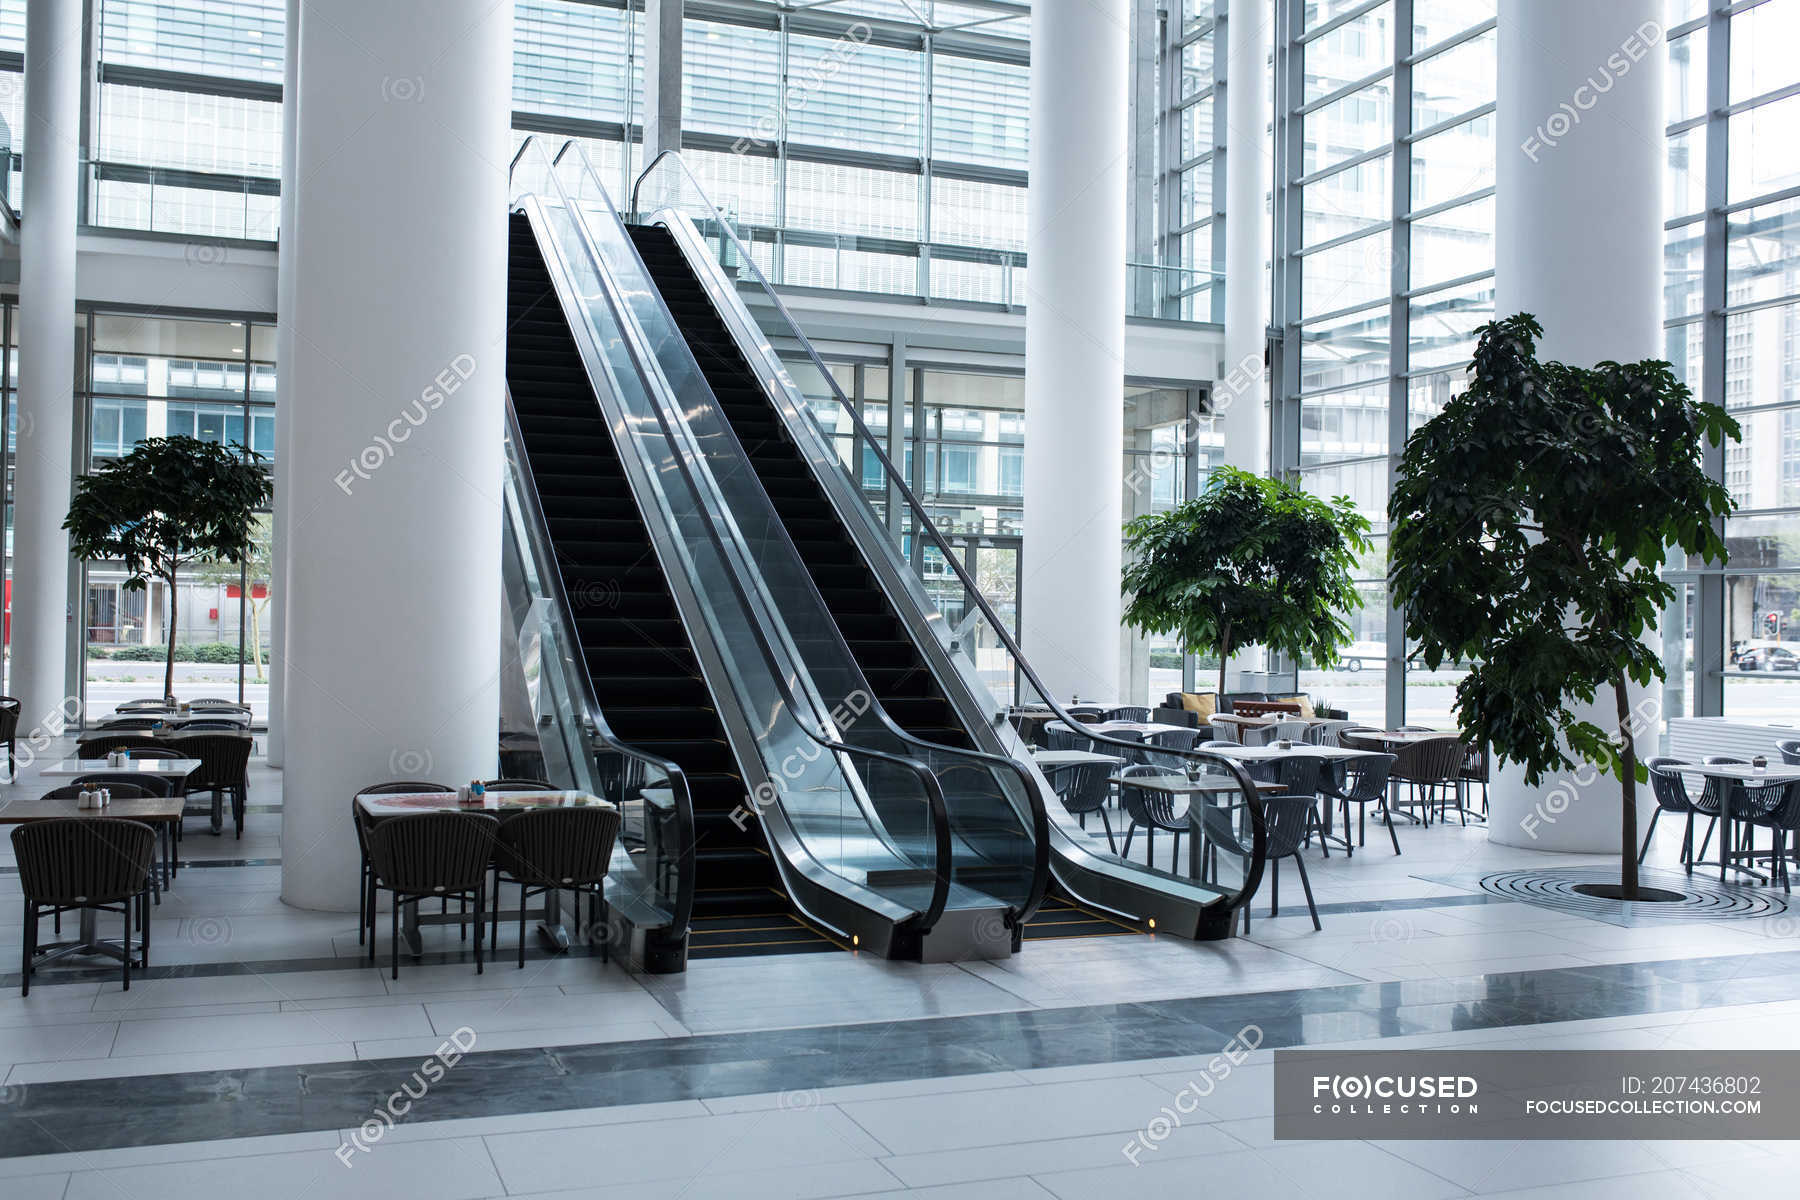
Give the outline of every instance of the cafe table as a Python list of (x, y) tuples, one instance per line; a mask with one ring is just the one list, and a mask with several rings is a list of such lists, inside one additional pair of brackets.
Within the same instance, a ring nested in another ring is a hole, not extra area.
[[(0, 824), (14, 825), (63, 818), (132, 820), (146, 823), (158, 832), (162, 853), (160, 879), (153, 863), (153, 891), (157, 904), (174, 873), (173, 832), (181, 819), (184, 800), (178, 796), (115, 799), (103, 809), (81, 809), (76, 797), (17, 799), (0, 803)], [(117, 943), (98, 937), (94, 909), (80, 910), (77, 940), (40, 946), (40, 952), (50, 951), (54, 959), (75, 954), (107, 956), (122, 961), (128, 951)]]
[[(498, 815), (547, 808), (580, 807), (611, 807), (610, 802), (586, 792), (574, 790), (532, 791), (488, 791), (475, 800), (462, 800), (456, 792), (358, 794), (355, 804), (372, 823), (393, 817), (440, 811), (476, 812)], [(417, 900), (405, 903), (402, 914), (402, 939), (409, 953), (416, 958), (423, 954), (420, 926), (426, 924), (461, 924), (465, 918), (459, 913), (420, 914)], [(567, 950), (573, 941), (561, 918), (559, 892), (551, 891), (544, 894), (544, 905), (537, 932), (553, 951)], [(518, 917), (518, 910), (499, 910), (497, 895), (493, 906), (500, 918)]]
[(1724, 796), (1720, 806), (1720, 860), (1716, 863), (1694, 863), (1689, 865), (1719, 866), (1722, 884), (1728, 869), (1750, 875), (1762, 883), (1765, 878), (1752, 868), (1733, 862), (1733, 847), (1737, 845), (1736, 826), (1747, 815), (1737, 811), (1733, 804), (1745, 787), (1753, 789), (1800, 781), (1800, 766), (1773, 762), (1759, 769), (1752, 763), (1669, 763), (1659, 764), (1658, 769), (1684, 775), (1696, 775), (1705, 778), (1709, 787), (1717, 781)]
[(1121, 757), (1076, 750), (1052, 751), (1046, 750), (1034, 753), (1030, 759), (1042, 769), (1052, 769), (1096, 763), (1101, 763), (1117, 765), (1126, 761)]

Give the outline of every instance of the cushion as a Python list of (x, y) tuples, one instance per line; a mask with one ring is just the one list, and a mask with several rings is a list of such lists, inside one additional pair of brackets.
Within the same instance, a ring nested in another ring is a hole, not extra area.
[(1216, 711), (1217, 696), (1213, 693), (1184, 693), (1179, 693), (1181, 705), (1184, 710), (1195, 714), (1198, 721), (1209, 721)]
[(1300, 704), (1300, 716), (1306, 718), (1313, 718), (1317, 716), (1311, 697), (1302, 694), (1278, 698), (1283, 702)]

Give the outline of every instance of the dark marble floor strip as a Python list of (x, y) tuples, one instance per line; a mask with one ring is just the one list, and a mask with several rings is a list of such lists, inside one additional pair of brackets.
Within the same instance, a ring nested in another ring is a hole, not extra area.
[[(1768, 953), (1486, 974), (1458, 978), (1359, 984), (1133, 1003), (489, 1052), (475, 1046), (413, 1106), (405, 1120), (437, 1121), (749, 1094), (1210, 1054), (1254, 1024), (1265, 1048), (1559, 1022), (1800, 998), (1800, 950)], [(358, 1125), (421, 1067), (418, 1056), (15, 1086), (0, 1109), (0, 1158), (348, 1128)]]

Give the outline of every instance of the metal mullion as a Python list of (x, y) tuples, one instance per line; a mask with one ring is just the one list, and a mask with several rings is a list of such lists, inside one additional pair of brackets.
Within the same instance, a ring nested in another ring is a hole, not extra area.
[(1496, 276), (1494, 268), (1449, 280), (1436, 282), (1416, 289), (1402, 292), (1406, 299), (1412, 300), (1476, 283)]
[(1406, 140), (1410, 145), (1427, 139), (1437, 134), (1497, 112), (1497, 100), (1482, 104), (1409, 133)]
[(1299, 30), (1294, 34), (1291, 45), (1301, 47), (1363, 16), (1380, 8), (1387, 0), (1368, 0), (1361, 5), (1338, 15), (1310, 30)]
[[(1215, 286), (1224, 275), (1214, 269), (1226, 259), (1230, 215), (1224, 208), (1228, 170), (1229, 110), (1220, 87), (1228, 90), (1230, 83), (1227, 67), (1228, 54), (1221, 52), (1217, 34), (1217, 22), (1215, 14), (1213, 54), (1213, 89), (1216, 97), (1213, 114), (1213, 147), (1209, 155), (1200, 156), (1194, 170), (1206, 169), (1212, 172), (1210, 205), (1212, 222), (1208, 285), (1212, 287), (1208, 315), (1211, 320), (1222, 325), (1225, 317), (1225, 287)], [(1194, 293), (1185, 293), (1172, 301), (1167, 315), (1177, 319), (1181, 317), (1181, 300), (1188, 294), (1198, 294), (1198, 286)]]
[(1724, 316), (1731, 317), (1768, 309), (1793, 306), (1800, 300), (1800, 293), (1788, 293), (1780, 296), (1750, 301), (1737, 305), (1727, 306), (1721, 310)]
[(1294, 255), (1303, 258), (1334, 249), (1377, 234), (1383, 229), (1378, 222), (1320, 242), (1294, 248)]
[[(1409, 56), (1413, 25), (1413, 0), (1394, 0), (1393, 138), (1392, 142), (1390, 248), (1392, 274), (1390, 278), (1387, 497), (1392, 497), (1398, 475), (1399, 457), (1408, 433), (1410, 325), (1410, 304), (1406, 290), (1410, 284), (1410, 221), (1406, 215), (1411, 207), (1411, 131), (1413, 58)], [(1385, 710), (1391, 729), (1405, 723), (1406, 695), (1406, 622), (1404, 610), (1396, 604), (1390, 589), (1383, 588), (1387, 602), (1386, 623), (1387, 672), (1384, 679), (1386, 694)]]
[(1175, 101), (1174, 106), (1178, 111), (1197, 105), (1206, 99), (1214, 96), (1216, 92), (1216, 83), (1207, 85), (1196, 91), (1179, 97)]
[[(1725, 207), (1728, 185), (1728, 138), (1725, 111), (1729, 101), (1730, 17), (1717, 7), (1708, 14), (1706, 193), (1705, 235), (1702, 275), (1704, 321), (1701, 394), (1704, 400), (1725, 408), (1727, 390), (1726, 347), (1727, 256)], [(1693, 618), (1696, 652), (1693, 711), (1696, 716), (1723, 716), (1725, 625), (1725, 600), (1723, 575), (1699, 579), (1695, 585), (1697, 608)], [(1726, 453), (1723, 444), (1702, 447), (1703, 466), (1710, 477), (1721, 484), (1725, 481)], [(1716, 531), (1722, 538), (1726, 530), (1724, 518), (1714, 521)], [(1721, 665), (1716, 673), (1711, 665), (1715, 660)]]
[(780, 13), (777, 18), (778, 76), (780, 87), (776, 101), (778, 124), (781, 135), (776, 141), (775, 236), (771, 252), (772, 282), (785, 282), (785, 244), (788, 225), (787, 194), (789, 150), (786, 105), (789, 64), (789, 31), (787, 13)]
[(934, 49), (932, 36), (928, 33), (923, 40), (920, 80), (921, 142), (921, 177), (918, 200), (921, 249), (917, 264), (916, 281), (917, 295), (930, 298), (932, 215), (934, 68)]
[[(1295, 305), (1296, 312), (1292, 320), (1293, 327), (1297, 330), (1306, 329), (1353, 315), (1379, 310), (1385, 302), (1380, 299), (1362, 302), (1342, 308), (1301, 318), (1298, 314), (1299, 300), (1296, 296)], [(1287, 257), (1298, 257), (1290, 250)]]
[[(1311, 173), (1288, 181), (1294, 188), (1303, 188), (1324, 180), (1347, 170), (1387, 156), (1392, 153), (1392, 144), (1384, 144), (1334, 163)], [(1299, 124), (1299, 118), (1294, 119)]]
[(1372, 374), (1360, 379), (1313, 389), (1297, 389), (1295, 393), (1297, 399), (1302, 401), (1325, 400), (1356, 392), (1366, 392), (1380, 384), (1384, 376), (1380, 374)]
[[(1800, 184), (1770, 192), (1748, 199), (1723, 205), (1722, 210), (1726, 216), (1734, 215), (1745, 210), (1800, 197)], [(1699, 218), (1690, 217), (1685, 220), (1689, 222)]]
[[(1460, 32), (1421, 49), (1411, 52), (1403, 59), (1397, 58), (1396, 62), (1410, 67), (1453, 49), (1497, 28), (1497, 18), (1489, 18)], [(1402, 26), (1396, 16), (1395, 26), (1397, 33)]]
[[(1277, 0), (1277, 48), (1278, 86), (1283, 92), (1274, 110), (1278, 136), (1275, 148), (1277, 156), (1275, 219), (1272, 223), (1271, 263), (1280, 271), (1279, 306), (1272, 314), (1280, 327), (1280, 388), (1270, 392), (1270, 476), (1291, 479), (1297, 472), (1303, 403), (1296, 397), (1301, 376), (1301, 340), (1298, 335), (1302, 298), (1298, 277), (1299, 265), (1293, 251), (1303, 240), (1303, 213), (1299, 187), (1291, 183), (1291, 173), (1304, 157), (1304, 121), (1300, 110), (1305, 88), (1304, 53), (1305, 9), (1300, 0)], [(1281, 435), (1290, 424), (1294, 432), (1291, 440)], [(1280, 14), (1287, 17), (1283, 30)]]
[(1295, 115), (1303, 117), (1366, 89), (1392, 76), (1394, 68), (1391, 64), (1361, 78), (1341, 86), (1310, 101), (1300, 101), (1295, 108)]
[(1800, 82), (1795, 82), (1759, 95), (1729, 104), (1724, 109), (1722, 114), (1728, 117), (1736, 115), (1800, 95)]

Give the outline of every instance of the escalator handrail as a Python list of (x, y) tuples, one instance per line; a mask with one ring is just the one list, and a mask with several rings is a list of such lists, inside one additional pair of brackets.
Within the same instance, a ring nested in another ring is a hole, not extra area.
[[(584, 728), (577, 733), (589, 735), (620, 756), (650, 765), (667, 776), (680, 835), (678, 883), (671, 925), (677, 935), (686, 936), (695, 899), (694, 859), (696, 848), (695, 818), (685, 773), (679, 764), (627, 743), (612, 731), (603, 714), (585, 657), (578, 653), (570, 656), (575, 661), (575, 680)], [(540, 563), (539, 579), (548, 591), (557, 626), (566, 646), (579, 647), (571, 620), (573, 607), (554, 556), (537, 486), (508, 387), (505, 410), (506, 434), (515, 451), (510, 468), (517, 471), (519, 499), (524, 511), (518, 514), (528, 541), (522, 549)]]
[[(882, 706), (835, 621), (829, 619), (829, 608), (810, 573), (802, 568), (795, 580), (820, 612), (828, 615), (821, 630), (815, 631), (827, 638), (855, 676), (871, 703), (865, 717), (873, 715), (883, 732), (904, 746), (915, 747), (931, 753), (980, 764), (990, 771), (1004, 771), (1020, 780), (1029, 806), (1033, 852), (1032, 880), (1024, 899), (1009, 912), (1010, 920), (1021, 926), (1035, 914), (1048, 893), (1051, 880), (1048, 817), (1045, 797), (1032, 775), (1013, 759), (972, 748), (956, 747), (926, 740), (900, 726)], [(558, 164), (571, 149), (603, 198), (608, 195), (581, 142), (571, 139), (558, 151), (554, 162)], [(770, 525), (771, 535), (801, 565), (805, 562), (779, 515)], [(613, 216), (618, 217), (608, 198), (607, 205)], [(659, 297), (666, 313), (668, 303)]]
[[(808, 339), (796, 338), (854, 426), (862, 454), (873, 453), (886, 473), (887, 484), (905, 501), (917, 531), (921, 531), (938, 546), (941, 557), (957, 577), (969, 597), (981, 610), (1019, 670), (1060, 720), (1077, 729), (1081, 724), (1060, 703), (1035, 672), (1016, 641), (887, 454)], [(737, 249), (741, 270), (747, 271), (789, 328), (797, 332), (801, 328), (731, 225), (712, 203), (678, 150), (661, 151), (639, 174), (632, 188), (632, 212), (643, 216), (639, 193), (646, 179), (666, 160), (673, 160), (708, 213)], [(1239, 764), (1220, 755), (1195, 749), (1168, 751), (1189, 759), (1224, 768), (1236, 778), (1253, 825), (1254, 852), (1243, 883), (1230, 908), (1247, 903), (1260, 884), (1267, 841), (1266, 823), (1257, 789)], [(1095, 742), (1125, 750), (1142, 749), (1142, 744), (1095, 733), (1084, 733)]]
[[(849, 745), (812, 729), (802, 717), (811, 707), (802, 705), (790, 687), (787, 674), (770, 643), (761, 610), (751, 602), (750, 592), (709, 511), (703, 508), (705, 530), (727, 568), (727, 574), (738, 601), (753, 618), (750, 625), (757, 649), (770, 669), (771, 678), (792, 715), (795, 728), (826, 751), (868, 761), (883, 762), (911, 774), (924, 793), (930, 813), (936, 857), (932, 870), (932, 897), (918, 919), (918, 933), (928, 934), (941, 918), (948, 904), (953, 856), (947, 804), (935, 775), (916, 761), (866, 748)], [(622, 335), (621, 341), (654, 395), (662, 378), (641, 340), (641, 331), (617, 293), (617, 285), (585, 235), (581, 240), (591, 264), (606, 290), (605, 300)], [(674, 455), (686, 482), (697, 494), (706, 495), (685, 453)], [(547, 173), (560, 201), (580, 229), (579, 208), (567, 197), (553, 171)], [(665, 437), (674, 446), (679, 444), (667, 423), (666, 400), (654, 406)], [(528, 211), (541, 203), (528, 195), (522, 207)]]

